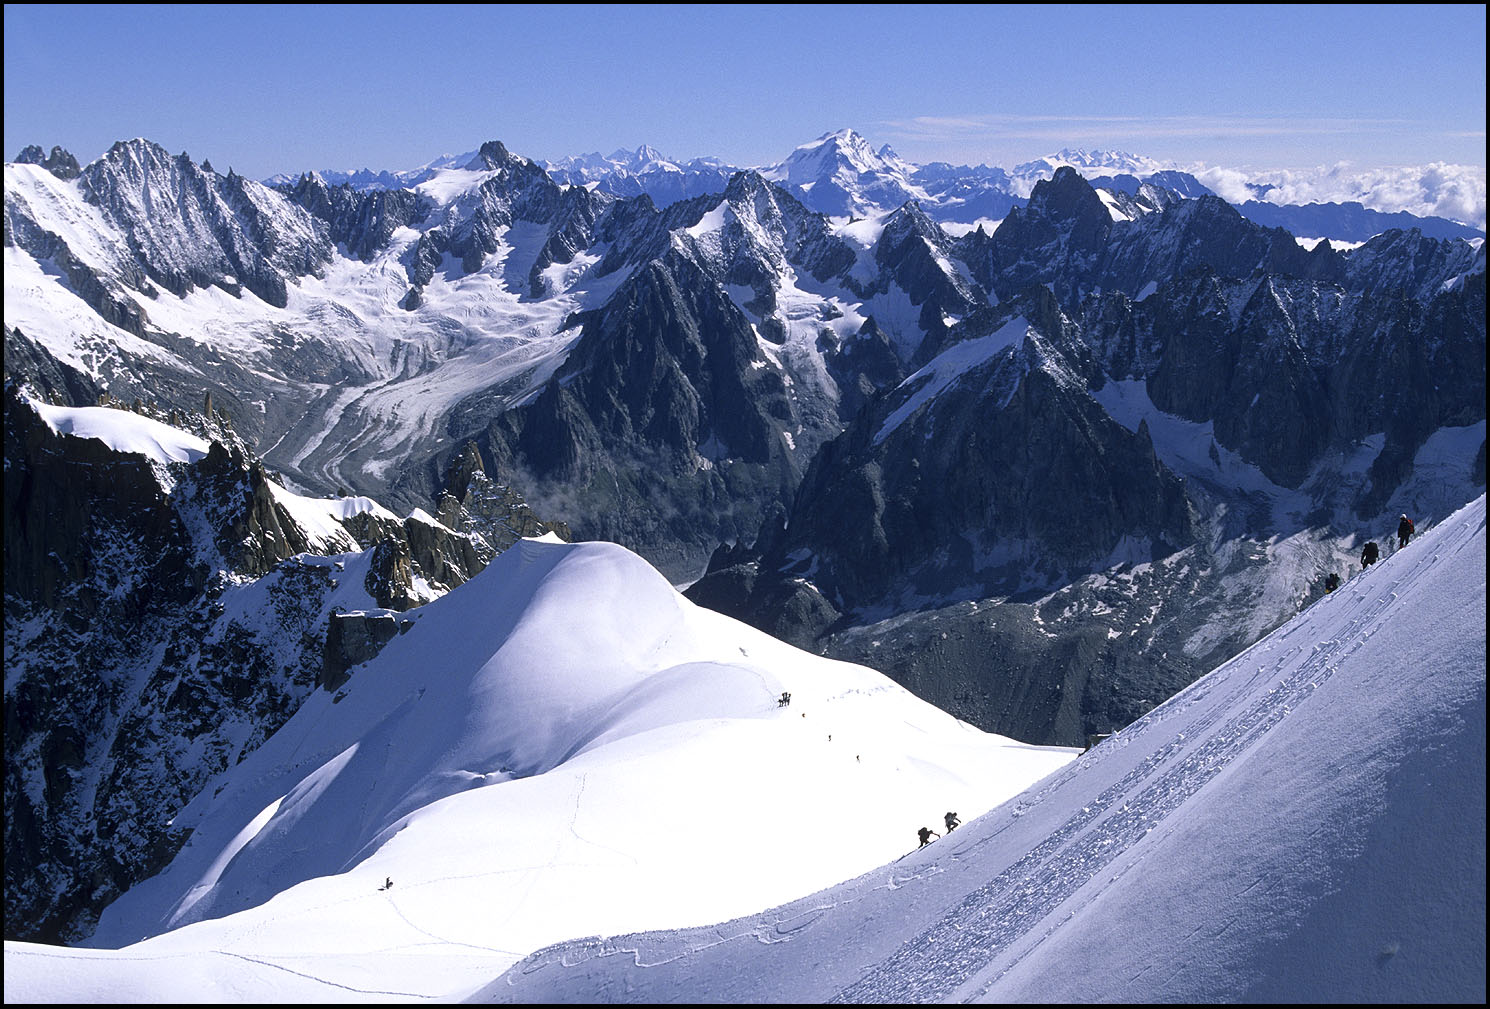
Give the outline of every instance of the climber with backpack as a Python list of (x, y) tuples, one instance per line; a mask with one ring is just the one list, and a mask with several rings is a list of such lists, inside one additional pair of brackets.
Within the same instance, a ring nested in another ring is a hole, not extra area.
[(1368, 541), (1364, 546), (1361, 558), (1361, 562), (1364, 568), (1368, 568), (1378, 560), (1379, 556), (1379, 550), (1377, 544), (1373, 541)]
[(926, 827), (923, 827), (918, 829), (918, 836), (920, 840), (920, 847), (924, 847), (930, 843), (930, 837), (935, 836), (940, 837), (940, 835)]
[(1399, 541), (1399, 549), (1406, 546), (1415, 532), (1415, 527), (1413, 521), (1404, 513), (1400, 517), (1397, 533)]

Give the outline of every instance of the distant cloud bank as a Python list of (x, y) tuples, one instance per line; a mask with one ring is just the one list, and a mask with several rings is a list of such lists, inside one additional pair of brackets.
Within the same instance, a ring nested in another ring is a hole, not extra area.
[(1330, 202), (1359, 202), (1370, 209), (1385, 212), (1403, 211), (1420, 216), (1436, 216), (1456, 220), (1482, 229), (1486, 227), (1486, 170), (1482, 167), (1435, 162), (1427, 165), (1360, 169), (1345, 162), (1312, 170), (1243, 171), (1225, 168), (1192, 168), (1192, 174), (1229, 202), (1237, 203), (1258, 198), (1248, 184), (1265, 184), (1275, 186), (1261, 198), (1271, 203), (1301, 205)]

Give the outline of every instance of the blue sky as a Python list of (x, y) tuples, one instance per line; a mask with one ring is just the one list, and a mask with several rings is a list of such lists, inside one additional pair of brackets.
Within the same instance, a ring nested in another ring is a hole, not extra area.
[(1012, 165), (1066, 146), (1117, 148), (1157, 158), (1237, 167), (1300, 168), (1346, 161), (1357, 165), (1485, 163), (1485, 7), (1462, 6), (674, 7), (578, 6), (466, 7), (5, 6), (5, 149), (9, 159), (28, 143), (65, 146), (86, 164), (118, 139), (143, 136), (252, 177), (311, 168), (406, 168), (495, 139), (534, 159), (651, 144), (672, 158), (714, 155), (741, 166), (773, 163), (820, 134), (847, 126), (913, 160)]

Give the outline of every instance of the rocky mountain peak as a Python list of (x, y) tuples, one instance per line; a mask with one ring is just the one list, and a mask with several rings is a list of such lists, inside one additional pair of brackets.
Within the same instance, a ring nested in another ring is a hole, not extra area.
[(29, 145), (16, 156), (15, 163), (36, 164), (50, 172), (59, 179), (70, 180), (78, 177), (81, 170), (76, 158), (69, 152), (59, 146), (54, 146), (49, 155), (38, 145)]
[(647, 144), (642, 144), (632, 153), (628, 156), (632, 167), (641, 168), (653, 163), (668, 161), (661, 152)]
[(939, 246), (945, 241), (946, 236), (937, 223), (926, 214), (918, 201), (910, 200), (905, 203), (887, 219), (880, 240), (880, 244), (898, 245), (911, 237), (923, 238), (935, 245)]
[(334, 250), (323, 225), (301, 208), (282, 199), (277, 193), (231, 172), (225, 177), (203, 170), (184, 153), (174, 156), (152, 141), (137, 139), (115, 143), (107, 153), (81, 171), (79, 186), (84, 199), (100, 209), (125, 237), (138, 263), (151, 280), (181, 297), (194, 288), (219, 287), (236, 296), (245, 288), (270, 305), (283, 308), (287, 303), (287, 280), (319, 272)]
[(518, 160), (508, 150), (503, 143), (497, 140), (490, 140), (480, 146), (476, 160), (468, 167), (490, 169), (499, 169), (507, 166), (511, 161)]
[(736, 172), (730, 177), (725, 193), (725, 199), (732, 203), (741, 204), (761, 196), (771, 194), (772, 185), (756, 169), (747, 169)]
[(1057, 169), (1052, 178), (1036, 183), (1028, 203), (1028, 212), (1058, 221), (1110, 217), (1094, 188), (1072, 167), (1062, 167)]

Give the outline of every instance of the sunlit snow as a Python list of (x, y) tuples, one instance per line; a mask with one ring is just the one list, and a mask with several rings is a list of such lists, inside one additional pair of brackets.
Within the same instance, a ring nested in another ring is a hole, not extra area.
[(1018, 744), (960, 723), (872, 671), (811, 656), (683, 599), (647, 564), (618, 546), (521, 541), (465, 586), (410, 614), (416, 622), (334, 696), (319, 692), (277, 734), (175, 818), (195, 834), (170, 867), (108, 908), (92, 945), (122, 950), (89, 952), (7, 944), (7, 987), (10, 997), (102, 999), (376, 1000), (443, 997), (473, 990), (542, 944), (588, 933), (700, 925), (788, 900), (890, 861), (916, 844), (915, 829), (951, 809), (972, 818), (1071, 760), (1075, 751)]
[(1485, 498), (1480, 498), (1144, 717), (1008, 804), (890, 865), (796, 902), (704, 929), (579, 939), (535, 954), (470, 1001), (551, 1002), (591, 1001), (760, 1003), (1091, 1002), (1482, 1003), (1485, 990)]

